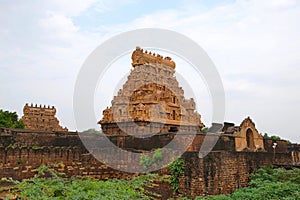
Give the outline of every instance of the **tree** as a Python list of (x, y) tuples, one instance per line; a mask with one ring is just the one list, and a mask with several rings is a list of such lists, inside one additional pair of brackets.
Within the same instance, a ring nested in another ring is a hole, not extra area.
[(291, 141), (283, 139), (278, 136), (275, 135), (269, 136), (266, 132), (263, 136), (264, 139), (277, 140), (284, 140), (289, 144), (291, 144)]
[(3, 128), (23, 128), (25, 127), (24, 123), (20, 120), (19, 121), (18, 116), (16, 112), (2, 111), (4, 110), (0, 109), (0, 127)]
[(264, 139), (278, 140), (282, 140), (283, 139), (278, 136), (275, 135), (269, 136), (266, 132), (263, 137), (264, 137)]

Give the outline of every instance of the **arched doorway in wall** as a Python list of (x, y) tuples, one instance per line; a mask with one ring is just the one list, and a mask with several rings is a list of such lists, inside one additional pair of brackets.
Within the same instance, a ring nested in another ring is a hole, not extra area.
[(246, 132), (246, 138), (247, 144), (247, 148), (251, 150), (255, 150), (254, 139), (254, 137), (253, 132), (249, 127)]

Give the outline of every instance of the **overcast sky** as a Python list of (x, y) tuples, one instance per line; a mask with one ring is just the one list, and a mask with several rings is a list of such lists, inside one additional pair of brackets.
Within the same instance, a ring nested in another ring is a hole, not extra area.
[[(208, 54), (215, 64), (221, 76), (224, 85), (226, 97), (226, 110), (225, 121), (233, 122), (239, 125), (245, 117), (250, 116), (254, 121), (259, 132), (277, 135), (295, 142), (300, 142), (299, 116), (300, 112), (300, 29), (299, 23), (300, 15), (300, 2), (295, 0), (274, 0), (266, 1), (256, 0), (220, 1), (178, 0), (152, 1), (130, 0), (71, 0), (34, 0), (30, 1), (16, 0), (0, 0), (0, 7), (0, 109), (15, 111), (22, 117), (22, 109), (25, 103), (53, 105), (57, 108), (57, 115), (62, 125), (72, 130), (76, 129), (72, 108), (74, 84), (78, 73), (84, 61), (93, 50), (105, 40), (117, 34), (138, 28), (162, 28), (176, 31), (185, 35), (198, 43)], [(100, 120), (103, 107), (110, 106), (111, 92), (101, 93), (101, 90), (95, 97), (95, 113)], [(196, 92), (200, 102), (198, 108), (205, 123), (210, 123), (210, 102), (202, 99), (207, 99), (207, 95), (202, 96)], [(116, 66), (122, 66), (122, 70), (114, 77), (121, 77), (130, 71), (130, 54), (127, 58), (128, 65), (123, 66), (126, 61), (117, 63)], [(187, 80), (189, 75), (183, 75)]]

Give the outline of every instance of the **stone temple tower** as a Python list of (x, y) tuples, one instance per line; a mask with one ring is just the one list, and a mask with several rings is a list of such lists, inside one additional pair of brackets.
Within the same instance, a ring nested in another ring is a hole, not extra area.
[(59, 125), (59, 121), (56, 117), (56, 109), (53, 105), (52, 107), (48, 106), (48, 107), (40, 105), (41, 106), (35, 105), (35, 106), (31, 104), (31, 105), (26, 104), (23, 109), (23, 114), (24, 114), (21, 119), (24, 123), (25, 124), (25, 128), (29, 130), (37, 130), (52, 131), (56, 131), (65, 132), (69, 130), (66, 127), (64, 128)]
[(127, 81), (114, 97), (112, 101), (112, 106), (106, 108), (103, 112), (103, 118), (98, 122), (101, 126), (104, 133), (108, 135), (146, 134), (175, 132), (181, 132), (200, 131), (204, 125), (201, 121), (201, 117), (195, 108), (195, 103), (193, 99), (185, 99), (183, 90), (176, 79), (175, 74), (175, 62), (169, 57), (162, 57), (161, 55), (145, 51), (137, 46), (136, 49), (132, 54), (132, 63), (133, 69), (128, 77)]

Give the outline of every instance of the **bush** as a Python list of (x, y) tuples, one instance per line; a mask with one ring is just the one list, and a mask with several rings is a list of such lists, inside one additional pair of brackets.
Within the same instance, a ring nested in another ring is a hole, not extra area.
[(161, 151), (161, 149), (155, 149), (154, 154), (153, 153), (152, 158), (147, 155), (143, 154), (141, 154), (140, 159), (140, 163), (146, 170), (150, 169), (150, 168), (153, 164), (157, 164), (157, 163), (162, 161), (163, 159), (163, 155)]
[(152, 163), (152, 159), (147, 155), (143, 154), (141, 154), (140, 159), (140, 164), (147, 170), (151, 167)]
[(152, 158), (154, 163), (155, 163), (159, 162), (163, 160), (163, 156), (161, 150), (162, 149), (155, 149), (154, 153)]
[(184, 165), (185, 167), (184, 160), (182, 158), (178, 158), (168, 165), (168, 167), (171, 171), (171, 175), (169, 179), (169, 182), (172, 188), (175, 193), (178, 193), (179, 187), (179, 178), (184, 172)]
[(300, 193), (300, 186), (299, 188), (300, 180), (300, 169), (286, 170), (284, 169), (260, 168), (257, 173), (251, 175), (249, 186), (244, 188), (239, 189), (230, 195), (223, 195), (204, 197), (198, 197), (195, 199), (200, 199), (219, 200), (223, 199), (230, 200), (248, 200), (254, 199), (258, 200), (273, 199), (277, 199), (294, 200), (299, 199)]
[[(67, 199), (71, 200), (74, 199), (86, 200), (95, 199), (113, 199), (150, 199), (147, 195), (144, 189), (144, 186), (150, 186), (153, 179), (158, 177), (158, 175), (152, 174), (136, 177), (131, 180), (113, 179), (106, 181), (101, 181), (88, 177), (73, 177), (70, 179), (66, 178), (62, 178), (60, 174), (46, 166), (42, 165), (38, 170), (40, 173), (33, 178), (25, 180), (21, 182), (15, 180), (16, 186), (14, 191), (18, 198), (19, 199), (33, 199), (37, 200), (48, 199), (62, 200)], [(44, 178), (45, 174), (52, 176), (49, 178)], [(151, 193), (152, 197), (158, 194)]]

